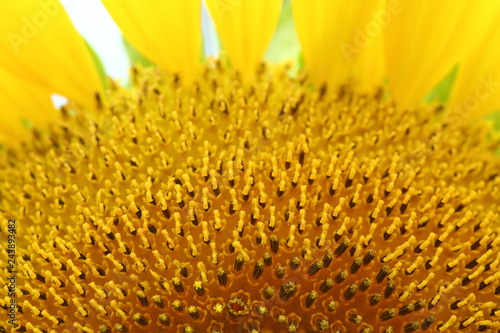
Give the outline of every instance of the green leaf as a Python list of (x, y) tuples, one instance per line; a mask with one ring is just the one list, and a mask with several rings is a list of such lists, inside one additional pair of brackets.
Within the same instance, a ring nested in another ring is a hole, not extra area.
[[(493, 128), (494, 130), (496, 135), (500, 135), (497, 133), (500, 133), (500, 110), (498, 110), (498, 111), (485, 117), (485, 119), (491, 121), (493, 124)], [(496, 152), (497, 155), (500, 155), (500, 148), (498, 148)]]
[(297, 56), (297, 62), (299, 71), (303, 70), (305, 67), (305, 61), (303, 55), (302, 51), (301, 53), (300, 51)]
[(146, 67), (147, 66), (154, 66), (154, 63), (147, 58), (143, 55), (130, 44), (126, 39), (122, 37), (122, 40), (131, 64), (133, 65), (140, 64)]
[(424, 98), (424, 102), (428, 102), (433, 101), (444, 104), (448, 99), (455, 80), (458, 69), (458, 65), (456, 65), (445, 77), (441, 82), (437, 84), (435, 88)]
[(500, 131), (500, 110), (495, 113), (489, 115), (484, 118), (488, 120), (489, 120), (493, 122), (494, 129), (497, 131)]
[(34, 128), (34, 124), (28, 120), (24, 118), (20, 118), (20, 120), (23, 125), (26, 129), (32, 129)]
[(89, 43), (85, 40), (84, 40), (87, 47), (91, 55), (92, 59), (94, 63), (100, 79), (102, 83), (104, 88), (107, 89), (108, 87), (107, 77), (105, 73), (104, 67), (100, 58), (98, 55)]
[(282, 10), (277, 28), (265, 55), (265, 59), (275, 62), (281, 62), (287, 60), (293, 61), (295, 66), (298, 66), (297, 61), (297, 56), (300, 52), (300, 46), (295, 32), (291, 4), (291, 0), (285, 0), (283, 4)]
[[(124, 47), (129, 59), (130, 63), (132, 66), (140, 64), (144, 67), (156, 66), (155, 65), (155, 64), (147, 58), (141, 53), (131, 44), (122, 36), (122, 40)], [(130, 81), (130, 77), (129, 76), (124, 84), (125, 87), (130, 87), (131, 83)]]

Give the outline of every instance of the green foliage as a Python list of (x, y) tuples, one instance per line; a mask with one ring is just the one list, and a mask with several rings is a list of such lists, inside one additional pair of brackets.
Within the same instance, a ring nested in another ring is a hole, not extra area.
[(279, 62), (287, 60), (293, 62), (295, 66), (299, 65), (297, 61), (297, 56), (300, 52), (300, 46), (295, 31), (293, 20), (292, 9), (290, 0), (285, 0), (283, 4), (282, 10), (277, 28), (265, 55), (265, 59), (275, 62)]
[(133, 65), (140, 64), (144, 66), (154, 66), (154, 63), (147, 58), (143, 55), (130, 44), (126, 39), (122, 37), (122, 40), (131, 64)]
[[(452, 69), (438, 85), (424, 98), (424, 102), (437, 102), (445, 105), (449, 98), (455, 81), (459, 66), (457, 65)], [(495, 130), (500, 131), (500, 110), (496, 110), (498, 111), (485, 117), (485, 119), (492, 122)]]
[(108, 87), (107, 77), (105, 73), (104, 67), (100, 58), (98, 55), (89, 43), (85, 40), (84, 40), (87, 47), (94, 63), (95, 67), (97, 71), (102, 84), (105, 89), (109, 88)]
[(458, 64), (447, 74), (441, 82), (437, 84), (435, 88), (424, 98), (424, 102), (428, 102), (432, 101), (444, 104), (446, 103), (450, 95), (458, 70)]
[(494, 126), (495, 130), (500, 131), (500, 111), (498, 111), (496, 112), (491, 114), (486, 117), (486, 119), (492, 121)]

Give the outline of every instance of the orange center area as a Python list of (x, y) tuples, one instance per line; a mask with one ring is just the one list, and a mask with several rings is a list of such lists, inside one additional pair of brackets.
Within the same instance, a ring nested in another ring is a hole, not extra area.
[[(484, 125), (456, 124), (436, 121), (435, 108), (400, 110), (393, 101), (384, 99), (381, 92), (360, 95), (349, 87), (313, 89), (302, 77), (290, 78), (284, 69), (262, 67), (253, 84), (243, 85), (236, 74), (220, 63), (211, 63), (193, 87), (181, 87), (179, 79), (151, 69), (135, 71), (130, 90), (113, 84), (106, 99), (93, 110), (82, 110), (71, 104), (64, 108), (62, 119), (49, 134), (41, 133), (21, 150), (10, 151), (0, 162), (1, 217), (14, 216), (19, 223), (18, 234), (17, 319), (18, 331), (47, 332), (382, 332), (495, 332), (499, 329), (500, 273), (498, 202), (500, 198), (499, 160), (493, 153), (500, 143), (497, 139), (481, 140), (489, 131)], [(0, 301), (5, 309), (9, 301), (8, 296)]]

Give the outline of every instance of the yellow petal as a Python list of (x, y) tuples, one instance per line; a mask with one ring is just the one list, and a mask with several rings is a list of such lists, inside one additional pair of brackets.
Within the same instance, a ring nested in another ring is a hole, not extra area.
[(148, 1), (126, 0), (102, 0), (102, 1), (121, 30), (125, 38), (139, 51), (150, 60), (154, 62), (162, 69), (169, 72), (180, 73), (187, 82), (191, 82), (195, 77), (200, 65), (201, 49), (202, 44), (201, 37), (201, 2), (194, 0), (152, 0)]
[(360, 88), (364, 89), (381, 84), (384, 73), (383, 42), (383, 30), (390, 22), (391, 16), (387, 17), (383, 7), (384, 1), (375, 0), (363, 1), (358, 0), (346, 1), (317, 0), (313, 1), (303, 0), (293, 0), (292, 5), (295, 26), (302, 50), (306, 66), (313, 80), (319, 85), (325, 83), (335, 87), (349, 79), (357, 81)]
[(255, 70), (263, 56), (276, 28), (279, 18), (282, 4), (282, 0), (205, 0), (216, 25), (223, 47), (234, 67), (241, 72), (244, 78), (249, 78)]
[(10, 144), (21, 141), (19, 139), (26, 139), (29, 132), (26, 126), (23, 124), (23, 120), (27, 120), (40, 128), (44, 127), (55, 118), (57, 113), (52, 104), (50, 98), (50, 92), (43, 88), (23, 81), (17, 78), (13, 75), (0, 68), (0, 86), (2, 89), (0, 96), (0, 105), (2, 112), (0, 112), (0, 143), (5, 144)]
[[(393, 19), (386, 29), (385, 44), (387, 71), (391, 92), (402, 106), (407, 106), (415, 104), (424, 98), (464, 56), (474, 42), (475, 34), (469, 34), (466, 30), (476, 27), (466, 24), (469, 14), (480, 2), (468, 1), (445, 0), (435, 1), (402, 1), (388, 0), (387, 5), (388, 12), (391, 8), (398, 13), (393, 15)], [(482, 3), (488, 5), (493, 2), (486, 1)]]
[(449, 102), (450, 115), (456, 116), (463, 120), (478, 118), (500, 110), (500, 35), (498, 31), (498, 23), (500, 19), (500, 2), (477, 2), (470, 10), (467, 15), (467, 20), (462, 23), (468, 27), (463, 38), (471, 41), (468, 46), (468, 51), (460, 61), (459, 69)]
[(55, 0), (24, 0), (22, 1), (0, 1), (0, 10), (2, 17), (0, 24), (0, 62), (3, 68), (19, 78), (44, 87), (48, 91), (54, 92), (84, 104), (93, 103), (93, 94), (102, 89), (100, 82), (91, 57), (83, 40), (76, 31), (59, 1)]

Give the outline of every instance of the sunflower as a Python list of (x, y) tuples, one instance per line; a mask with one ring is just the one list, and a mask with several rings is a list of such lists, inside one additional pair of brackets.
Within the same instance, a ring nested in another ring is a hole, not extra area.
[[(0, 24), (3, 64), (0, 68), (2, 116), (0, 138), (5, 145), (0, 157), (1, 305), (5, 312), (0, 331), (25, 332), (446, 332), (500, 332), (500, 216), (499, 135), (482, 118), (499, 108), (499, 34), (492, 33), (500, 15), (500, 2), (337, 1), (294, 1), (262, 0), (205, 0), (224, 48), (224, 57), (200, 61), (202, 39), (199, 1), (103, 1), (127, 40), (152, 63), (132, 66), (130, 88), (98, 74), (93, 56), (57, 0), (27, 0), (0, 4), (4, 18)], [(261, 61), (283, 12), (291, 10), (305, 68), (295, 73), (290, 64)], [(53, 92), (68, 98), (67, 104), (56, 110), (49, 99)]]

